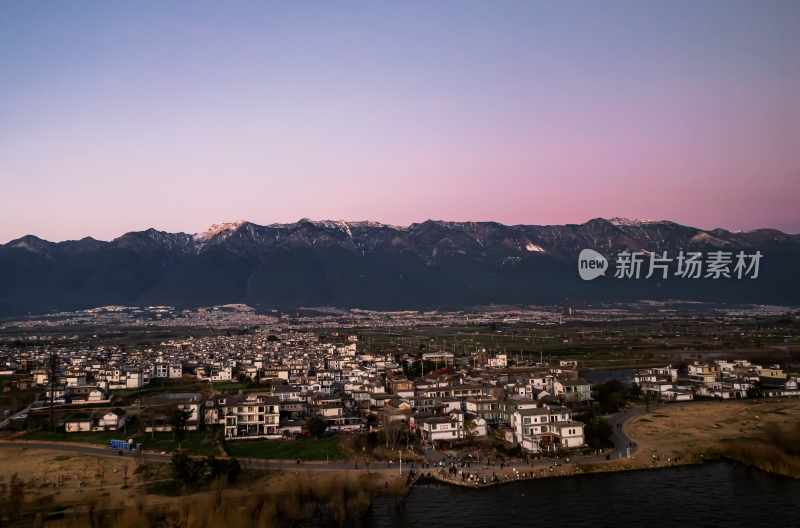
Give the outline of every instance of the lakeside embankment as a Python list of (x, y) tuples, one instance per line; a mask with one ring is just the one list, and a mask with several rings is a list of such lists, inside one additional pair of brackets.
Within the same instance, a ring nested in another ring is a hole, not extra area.
[(423, 476), (443, 483), (472, 488), (489, 486), (524, 480), (564, 477), (587, 474), (657, 469), (696, 464), (719, 459), (726, 459), (742, 463), (781, 476), (800, 478), (800, 400), (796, 399), (764, 400), (708, 401), (662, 405), (648, 412), (632, 417), (622, 425), (624, 433), (637, 447), (630, 456), (608, 460), (581, 461), (580, 457), (571, 462), (550, 459), (533, 465), (499, 466), (478, 466), (462, 469), (437, 468), (421, 472)]

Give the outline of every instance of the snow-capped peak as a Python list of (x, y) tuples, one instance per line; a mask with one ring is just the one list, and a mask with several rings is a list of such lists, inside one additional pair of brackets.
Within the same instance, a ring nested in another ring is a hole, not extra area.
[(226, 236), (233, 232), (243, 225), (246, 221), (241, 220), (239, 221), (226, 223), (214, 224), (208, 228), (205, 232), (195, 234), (193, 237), (195, 241), (204, 242), (221, 235)]
[(651, 221), (647, 220), (634, 219), (621, 217), (614, 217), (608, 220), (610, 223), (616, 226), (640, 226), (644, 224), (652, 223)]
[(546, 251), (539, 245), (535, 244), (532, 242), (528, 241), (525, 247), (528, 252), (541, 252), (539, 253)]

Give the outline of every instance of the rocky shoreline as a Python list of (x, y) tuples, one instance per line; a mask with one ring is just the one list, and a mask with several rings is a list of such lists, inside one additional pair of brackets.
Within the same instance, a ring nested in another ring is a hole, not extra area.
[(432, 482), (467, 488), (482, 488), (522, 481), (555, 478), (566, 478), (583, 475), (617, 472), (652, 470), (700, 464), (713, 459), (704, 457), (680, 459), (670, 459), (662, 460), (656, 457), (646, 461), (642, 459), (633, 458), (613, 460), (606, 463), (586, 464), (575, 463), (555, 464), (546, 467), (536, 466), (514, 468), (470, 470), (453, 472), (443, 467), (421, 472), (414, 478), (409, 487), (419, 483)]

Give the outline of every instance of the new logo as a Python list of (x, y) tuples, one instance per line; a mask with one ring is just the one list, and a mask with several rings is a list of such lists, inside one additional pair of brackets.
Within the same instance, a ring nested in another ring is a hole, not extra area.
[(592, 280), (600, 276), (605, 274), (608, 267), (608, 260), (600, 253), (591, 249), (583, 249), (578, 256), (578, 272), (581, 279), (586, 280)]

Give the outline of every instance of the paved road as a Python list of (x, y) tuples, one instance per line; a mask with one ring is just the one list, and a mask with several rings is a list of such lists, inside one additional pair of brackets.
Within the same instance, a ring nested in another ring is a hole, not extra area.
[[(5, 448), (20, 448), (62, 451), (76, 454), (94, 456), (120, 458), (118, 452), (106, 447), (86, 444), (49, 442), (19, 441), (0, 441), (0, 449)], [(146, 452), (140, 455), (131, 453), (122, 455), (126, 457), (139, 457), (148, 462), (170, 462), (171, 455), (161, 455), (156, 453)]]
[(38, 402), (38, 394), (34, 401), (29, 404), (26, 408), (11, 415), (0, 423), (0, 429), (5, 428), (11, 421), (17, 417), (29, 412), (34, 405)]
[(630, 420), (644, 413), (646, 409), (642, 406), (635, 406), (621, 412), (608, 416), (608, 422), (611, 427), (612, 431), (611, 439), (619, 458), (625, 457), (630, 446), (630, 453), (632, 456), (638, 447), (626, 434), (624, 430), (625, 424)]

